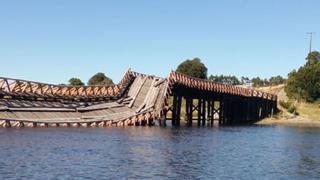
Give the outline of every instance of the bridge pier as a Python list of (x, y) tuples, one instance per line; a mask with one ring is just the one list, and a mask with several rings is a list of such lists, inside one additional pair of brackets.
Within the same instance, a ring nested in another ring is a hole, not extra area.
[[(207, 107), (208, 111), (208, 126), (211, 125), (209, 126), (213, 126), (214, 120), (214, 109), (215, 111), (214, 106), (215, 101), (213, 100), (209, 100), (208, 103), (208, 109)], [(209, 123), (210, 121), (210, 125)]]
[(193, 114), (193, 100), (192, 98), (188, 98), (187, 96), (186, 101), (186, 116), (187, 126), (192, 126)]
[(158, 121), (160, 126), (166, 126), (167, 112), (164, 112), (161, 116), (159, 120), (160, 121)]
[(180, 126), (180, 122), (181, 110), (182, 96), (174, 95), (173, 98), (173, 103), (172, 118), (172, 126)]
[(201, 99), (198, 99), (197, 114), (198, 119), (197, 120), (197, 125), (200, 126), (201, 125), (201, 121), (202, 109), (201, 111), (202, 107), (201, 109), (202, 105), (201, 107), (202, 103)]
[(223, 120), (225, 117), (225, 110), (224, 103), (225, 105), (224, 101), (220, 100), (220, 110), (219, 115), (218, 124), (221, 125)]
[(206, 118), (206, 99), (202, 99), (202, 103), (201, 114), (202, 126), (205, 126)]
[[(247, 123), (259, 120), (273, 114), (276, 109), (277, 103), (274, 97), (258, 94), (253, 94), (254, 92), (250, 95), (246, 94), (242, 95), (236, 94), (238, 93), (231, 94), (221, 91), (213, 93), (205, 89), (195, 89), (180, 85), (174, 85), (171, 94), (173, 100), (172, 103), (168, 110), (172, 112), (172, 126), (180, 126), (181, 114), (185, 112), (183, 119), (185, 120), (187, 126), (192, 126), (195, 122), (199, 128), (199, 126), (214, 126), (216, 120), (221, 125), (237, 124), (242, 123)], [(181, 109), (182, 104), (186, 106)]]

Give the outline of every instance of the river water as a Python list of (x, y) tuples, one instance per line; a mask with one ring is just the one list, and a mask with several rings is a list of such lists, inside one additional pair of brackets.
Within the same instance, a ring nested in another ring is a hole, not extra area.
[(320, 179), (320, 129), (314, 128), (298, 128), (279, 126), (238, 126), (236, 127), (190, 128), (137, 127), (123, 128), (44, 128), (0, 129), (0, 179), (6, 179), (214, 179)]

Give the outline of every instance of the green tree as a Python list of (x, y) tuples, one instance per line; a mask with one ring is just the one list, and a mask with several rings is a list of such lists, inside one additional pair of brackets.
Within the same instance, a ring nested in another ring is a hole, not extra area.
[(231, 85), (240, 85), (240, 81), (239, 80), (236, 76), (233, 76), (229, 75), (231, 76), (219, 75), (221, 76), (217, 75), (210, 75), (208, 79), (211, 81), (224, 84)]
[(82, 86), (85, 84), (78, 78), (72, 78), (68, 81), (69, 83), (69, 85), (74, 86)]
[(274, 85), (284, 84), (286, 80), (286, 79), (279, 75), (278, 76), (274, 76), (269, 79), (269, 85), (276, 86)]
[(87, 84), (90, 85), (96, 85), (107, 86), (114, 85), (113, 81), (111, 81), (113, 80), (109, 78), (103, 73), (98, 73), (96, 74), (90, 78)]
[(264, 80), (263, 80), (259, 77), (255, 77), (257, 78), (252, 78), (252, 82), (254, 87), (260, 87), (264, 86)]
[(320, 98), (320, 53), (315, 51), (310, 53), (309, 53), (306, 59), (307, 61), (305, 65), (301, 67), (297, 70), (293, 70), (288, 76), (287, 84), (286, 85), (285, 90), (287, 94), (290, 98), (312, 102)]
[(317, 64), (320, 60), (320, 52), (316, 51), (312, 51), (314, 52), (309, 53), (306, 59), (307, 61), (306, 66)]
[(242, 76), (241, 78), (241, 82), (239, 82), (243, 85), (251, 83), (251, 80), (247, 77)]
[(189, 59), (181, 63), (178, 67), (176, 71), (180, 73), (188, 75), (194, 77), (203, 79), (207, 79), (207, 67), (203, 64), (199, 58), (195, 58), (191, 60), (189, 60)]
[(269, 86), (270, 84), (268, 80), (269, 79), (264, 79), (263, 82), (263, 86)]

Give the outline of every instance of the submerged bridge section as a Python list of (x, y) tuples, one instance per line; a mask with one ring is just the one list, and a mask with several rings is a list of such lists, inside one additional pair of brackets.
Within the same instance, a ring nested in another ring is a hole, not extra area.
[(179, 126), (181, 119), (184, 119), (188, 125), (192, 125), (195, 120), (198, 125), (213, 125), (215, 121), (221, 124), (228, 124), (251, 121), (263, 118), (270, 115), (276, 111), (276, 96), (248, 89), (232, 86), (228, 86), (190, 77), (174, 72), (171, 73), (167, 79), (142, 74), (129, 70), (117, 85), (108, 87), (104, 86), (61, 86), (8, 78), (0, 78), (0, 125), (3, 127), (81, 127), (147, 125), (153, 125), (155, 120), (159, 120), (160, 124), (166, 124), (166, 119), (171, 119), (174, 126)]

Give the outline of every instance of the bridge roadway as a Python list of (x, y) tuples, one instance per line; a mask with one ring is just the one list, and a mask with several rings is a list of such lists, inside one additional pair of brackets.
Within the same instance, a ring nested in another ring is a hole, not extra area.
[[(186, 76), (175, 72), (171, 72), (168, 78), (161, 78), (142, 74), (128, 70), (121, 81), (117, 85), (108, 87), (104, 86), (61, 86), (8, 78), (0, 78), (0, 126), (5, 127), (85, 127), (110, 126), (153, 125), (158, 119), (161, 125), (166, 123), (165, 119), (171, 119), (174, 126), (179, 126), (181, 117), (181, 103), (183, 98), (189, 103), (186, 103), (185, 119), (188, 125), (192, 125), (194, 119), (194, 115), (198, 114), (197, 119), (198, 125), (203, 124), (207, 121), (212, 124), (215, 119), (221, 124), (226, 124), (234, 122), (249, 121), (265, 117), (271, 115), (276, 109), (276, 103), (277, 99), (275, 95), (259, 92), (254, 90), (220, 84), (215, 83)], [(244, 105), (249, 108), (241, 111), (234, 110)], [(173, 103), (168, 102), (172, 95)], [(237, 114), (241, 114), (241, 118), (237, 115), (231, 115), (231, 113)], [(215, 107), (215, 102), (219, 102), (219, 106)], [(230, 104), (236, 104), (236, 106), (230, 106)], [(198, 105), (193, 103), (198, 101)]]

